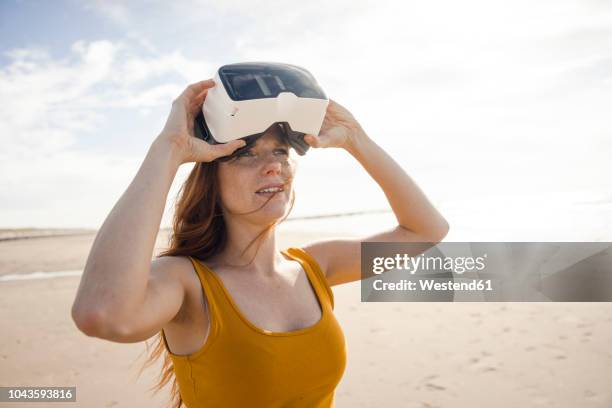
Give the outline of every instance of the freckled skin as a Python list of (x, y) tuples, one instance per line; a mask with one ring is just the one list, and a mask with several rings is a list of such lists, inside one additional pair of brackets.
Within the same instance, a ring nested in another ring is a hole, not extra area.
[[(297, 169), (297, 162), (290, 152), (289, 146), (276, 131), (271, 130), (259, 139), (248, 153), (240, 156), (234, 161), (220, 163), (218, 172), (221, 200), (223, 210), (232, 214), (243, 214), (242, 217), (254, 224), (262, 225), (271, 223), (284, 216), (290, 204), (293, 185), (292, 181)], [(283, 183), (284, 191), (271, 194), (255, 194), (256, 191), (271, 184), (275, 184)]]

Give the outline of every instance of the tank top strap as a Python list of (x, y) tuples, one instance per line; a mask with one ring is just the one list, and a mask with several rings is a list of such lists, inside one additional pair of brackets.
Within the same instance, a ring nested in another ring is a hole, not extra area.
[(291, 247), (281, 252), (293, 259), (294, 259), (300, 262), (306, 272), (310, 275), (318, 294), (319, 298), (325, 297), (328, 300), (332, 310), (334, 309), (334, 295), (325, 275), (316, 260), (302, 248), (296, 247)]
[(193, 265), (199, 279), (203, 292), (205, 296), (209, 311), (209, 318), (211, 326), (211, 335), (216, 337), (219, 333), (221, 329), (227, 322), (227, 306), (224, 301), (222, 290), (218, 285), (215, 279), (211, 275), (211, 271), (205, 263), (192, 256), (188, 256)]

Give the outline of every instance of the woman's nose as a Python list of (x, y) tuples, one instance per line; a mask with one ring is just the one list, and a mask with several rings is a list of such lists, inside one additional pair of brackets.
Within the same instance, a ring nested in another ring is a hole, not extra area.
[(267, 160), (265, 164), (264, 165), (264, 174), (275, 173), (280, 174), (282, 170), (282, 165), (280, 161), (278, 160)]

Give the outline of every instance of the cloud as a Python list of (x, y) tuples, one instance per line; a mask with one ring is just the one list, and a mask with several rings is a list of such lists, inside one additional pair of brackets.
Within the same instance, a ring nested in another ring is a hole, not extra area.
[[(141, 56), (134, 54), (126, 44), (121, 42), (99, 41), (90, 42), (78, 41), (71, 45), (72, 56), (66, 59), (55, 59), (44, 50), (36, 49), (14, 49), (5, 53), (11, 62), (0, 70), (0, 99), (11, 102), (0, 109), (0, 142), (6, 147), (1, 154), (8, 158), (19, 152), (25, 152), (29, 155), (52, 153), (68, 148), (76, 142), (77, 135), (93, 131), (105, 118), (103, 113), (110, 108), (131, 108), (163, 106), (178, 95), (189, 78), (199, 78), (202, 72), (211, 71), (206, 62), (188, 60), (179, 52), (158, 56)], [(147, 81), (156, 81), (153, 85)]]
[[(102, 152), (133, 139), (136, 132), (152, 133), (172, 100), (187, 83), (202, 79), (221, 63), (254, 60), (284, 61), (308, 67), (330, 95), (351, 110), (371, 136), (424, 184), (424, 191), (451, 190), (480, 185), (482, 194), (510, 185), (517, 196), (524, 190), (579, 188), (582, 184), (602, 189), (599, 175), (612, 170), (604, 157), (612, 152), (610, 132), (612, 37), (612, 10), (605, 2), (569, 0), (534, 2), (523, 0), (508, 2), (482, 0), (414, 2), (376, 1), (249, 2), (245, 0), (226, 2), (191, 0), (180, 2), (96, 2), (83, 4), (120, 28), (125, 38), (66, 44), (71, 53), (67, 58), (55, 58), (46, 47), (14, 48), (3, 52), (10, 62), (0, 68), (0, 97), (7, 102), (0, 109), (0, 186), (4, 203), (14, 203), (9, 212), (19, 223), (28, 218), (17, 206), (56, 191), (76, 202), (75, 187), (87, 189), (87, 180), (96, 180), (105, 198), (118, 196), (118, 186), (126, 186), (143, 156), (118, 157), (124, 164), (107, 164), (118, 155)], [(338, 159), (337, 152), (316, 152), (302, 162), (301, 173), (311, 175), (302, 184), (303, 205), (298, 202), (295, 209), (307, 213), (324, 211), (319, 198), (322, 191), (332, 197), (337, 187), (324, 185), (331, 174), (343, 181), (346, 200), (337, 206), (379, 207), (385, 199), (366, 173), (360, 172), (351, 158)], [(377, 201), (364, 202), (358, 198), (364, 184), (370, 186)], [(98, 141), (97, 150), (82, 150), (84, 140)], [(114, 135), (99, 133), (101, 127)], [(141, 142), (139, 154), (148, 146)]]
[[(69, 214), (71, 205), (83, 200), (78, 194), (90, 194), (93, 205), (102, 196), (113, 196), (117, 185), (112, 182), (129, 180), (129, 171), (142, 157), (123, 157), (94, 150), (84, 150), (81, 146), (88, 138), (102, 144), (108, 135), (98, 133), (99, 129), (116, 119), (115, 111), (138, 111), (146, 113), (153, 109), (164, 109), (183, 89), (187, 82), (201, 78), (201, 72), (211, 71), (208, 63), (185, 58), (179, 51), (161, 55), (141, 55), (126, 41), (103, 41), (77, 41), (70, 46), (71, 54), (65, 58), (55, 58), (44, 48), (17, 48), (4, 52), (10, 63), (0, 68), (0, 99), (7, 102), (0, 109), (0, 181), (1, 225), (15, 225), (34, 221), (35, 217), (21, 217), (25, 209), (33, 206), (51, 208), (54, 202), (63, 202)], [(45, 218), (50, 222), (72, 223), (61, 218), (49, 217)], [(92, 217), (76, 218), (84, 223)], [(108, 165), (115, 160), (121, 160), (120, 164)]]
[(124, 2), (116, 0), (95, 0), (93, 1), (83, 1), (81, 3), (84, 8), (94, 10), (103, 15), (112, 21), (118, 24), (125, 25), (129, 24), (130, 20), (130, 11), (128, 5)]

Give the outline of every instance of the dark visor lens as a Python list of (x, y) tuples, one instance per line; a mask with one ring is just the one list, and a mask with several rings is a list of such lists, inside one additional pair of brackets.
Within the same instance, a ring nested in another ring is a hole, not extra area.
[(306, 98), (327, 99), (325, 94), (308, 71), (299, 67), (283, 64), (264, 64), (240, 63), (227, 65), (219, 69), (221, 80), (231, 99), (236, 101), (266, 98), (274, 98), (283, 92), (290, 92), (299, 97)]

